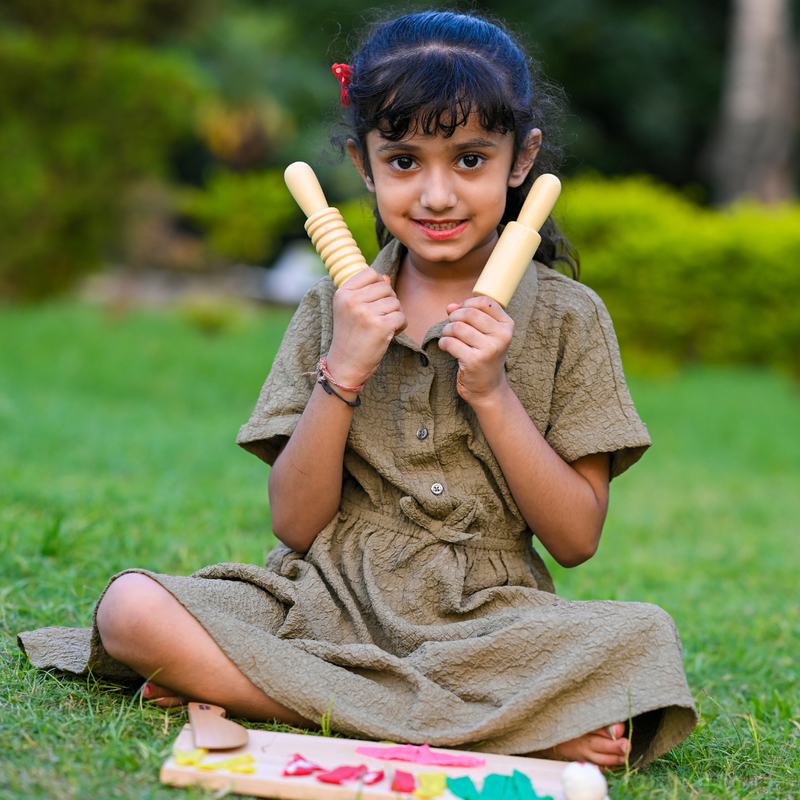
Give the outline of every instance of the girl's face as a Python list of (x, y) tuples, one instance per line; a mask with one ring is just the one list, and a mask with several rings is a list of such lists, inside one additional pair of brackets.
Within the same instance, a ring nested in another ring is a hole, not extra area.
[(497, 229), (505, 208), (507, 188), (521, 185), (531, 167), (541, 139), (539, 130), (532, 131), (528, 147), (513, 164), (513, 135), (486, 131), (473, 114), (452, 136), (413, 134), (400, 141), (388, 141), (375, 129), (368, 134), (366, 144), (372, 176), (366, 174), (355, 146), (351, 145), (350, 152), (369, 189), (375, 192), (381, 218), (391, 234), (407, 247), (414, 266), (433, 274), (440, 273), (443, 266), (449, 265), (466, 274), (480, 271), (498, 238)]

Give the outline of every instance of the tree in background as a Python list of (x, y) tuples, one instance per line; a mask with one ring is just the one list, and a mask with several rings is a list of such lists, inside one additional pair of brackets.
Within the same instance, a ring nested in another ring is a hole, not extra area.
[(724, 205), (743, 195), (751, 195), (767, 203), (785, 200), (794, 194), (795, 182), (792, 170), (800, 119), (800, 56), (791, 17), (790, 0), (732, 0), (729, 50), (719, 127), (711, 156), (714, 200)]

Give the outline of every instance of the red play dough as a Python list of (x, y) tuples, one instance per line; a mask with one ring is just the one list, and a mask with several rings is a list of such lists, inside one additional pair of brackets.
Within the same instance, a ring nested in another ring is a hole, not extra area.
[(415, 790), (416, 786), (415, 778), (413, 774), (398, 770), (395, 773), (393, 781), (390, 790), (403, 793), (411, 793)]

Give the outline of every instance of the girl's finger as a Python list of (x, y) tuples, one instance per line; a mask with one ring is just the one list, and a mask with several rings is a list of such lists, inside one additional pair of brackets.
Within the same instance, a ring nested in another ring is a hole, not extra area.
[(346, 280), (340, 288), (345, 288), (349, 291), (364, 287), (370, 284), (375, 283), (383, 284), (388, 276), (384, 276), (372, 268), (367, 268), (358, 272)]
[(346, 290), (342, 298), (348, 298), (360, 302), (372, 302), (383, 297), (395, 297), (394, 291), (392, 290), (391, 285), (381, 280), (377, 280), (366, 284), (362, 286)]
[(490, 356), (505, 354), (512, 338), (505, 329), (496, 327), (494, 322), (487, 331), (470, 322), (457, 320), (447, 323), (442, 330), (443, 335), (460, 339), (470, 346)]
[(500, 334), (508, 330), (507, 325), (491, 316), (482, 310), (475, 308), (463, 307), (456, 310), (449, 315), (449, 322), (465, 322), (483, 333), (490, 335), (495, 335)]
[(456, 338), (447, 336), (442, 336), (439, 340), (439, 349), (447, 353), (458, 361), (462, 365), (471, 360), (475, 353), (475, 349), (466, 344), (462, 341)]
[(463, 308), (476, 308), (481, 310), (493, 318), (500, 322), (508, 322), (512, 321), (510, 317), (498, 302), (487, 296), (482, 296), (478, 297), (472, 297), (466, 300), (462, 305)]
[(386, 323), (394, 330), (395, 336), (407, 328), (408, 322), (406, 315), (400, 310), (398, 311), (394, 311), (388, 314), (384, 318)]
[(449, 322), (442, 330), (443, 337), (451, 337), (459, 340), (474, 349), (479, 350), (485, 349), (494, 345), (487, 335), (473, 326), (465, 322), (457, 321)]

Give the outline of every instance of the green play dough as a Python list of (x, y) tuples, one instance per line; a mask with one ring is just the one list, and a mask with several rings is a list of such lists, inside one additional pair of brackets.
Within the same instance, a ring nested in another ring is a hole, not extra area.
[(447, 787), (452, 793), (462, 800), (480, 800), (481, 796), (474, 784), (471, 778), (465, 776), (457, 778), (447, 778)]
[(487, 775), (484, 781), (482, 791), (478, 792), (471, 778), (465, 777), (447, 779), (448, 789), (461, 800), (552, 800), (551, 796), (544, 797), (537, 795), (528, 776), (516, 770), (512, 776), (497, 774)]

